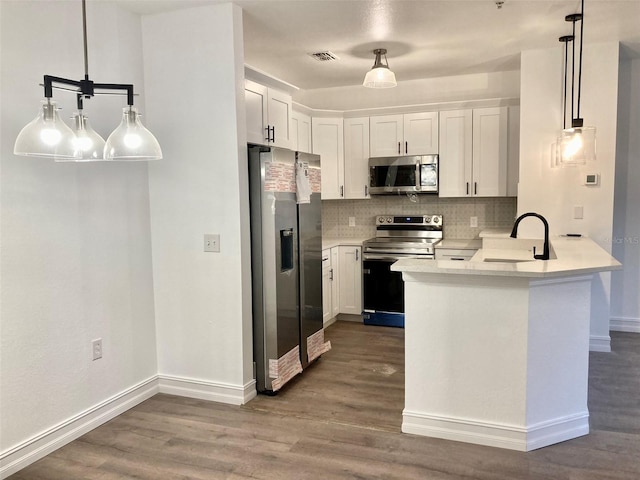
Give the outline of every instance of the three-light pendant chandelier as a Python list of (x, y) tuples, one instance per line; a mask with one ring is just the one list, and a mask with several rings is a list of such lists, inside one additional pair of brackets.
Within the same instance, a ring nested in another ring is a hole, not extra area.
[[(580, 114), (581, 89), (582, 77), (582, 58), (584, 22), (584, 0), (581, 0), (581, 12), (567, 15), (564, 20), (572, 23), (572, 34), (560, 37), (559, 41), (565, 44), (564, 61), (563, 113), (563, 128), (557, 138), (556, 147), (557, 151), (556, 156), (557, 162), (562, 166), (571, 166), (582, 165), (595, 160), (595, 127), (584, 126), (584, 121)], [(567, 128), (567, 96), (569, 43), (572, 43), (571, 66), (571, 126)], [(574, 102), (576, 87), (575, 65), (576, 61), (576, 24), (580, 20), (579, 59), (577, 85), (577, 102)]]
[[(69, 162), (153, 160), (162, 158), (162, 152), (158, 142), (151, 132), (142, 125), (139, 114), (134, 106), (134, 86), (130, 84), (97, 83), (89, 79), (88, 67), (86, 9), (86, 0), (82, 0), (82, 10), (85, 78), (78, 81), (44, 74), (44, 100), (37, 118), (25, 126), (18, 135), (14, 147), (15, 155), (52, 158), (56, 161), (65, 161)], [(106, 141), (92, 128), (83, 112), (83, 102), (96, 95), (114, 93), (126, 94), (127, 102), (120, 125), (110, 134)], [(68, 127), (58, 114), (56, 103), (53, 99), (53, 89), (70, 91), (76, 93), (78, 110), (73, 117), (73, 128)]]

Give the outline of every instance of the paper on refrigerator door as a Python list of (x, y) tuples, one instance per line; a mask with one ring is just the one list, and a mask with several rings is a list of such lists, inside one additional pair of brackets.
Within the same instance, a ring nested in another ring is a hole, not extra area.
[(331, 349), (331, 344), (329, 341), (325, 342), (324, 339), (324, 330), (322, 329), (307, 338), (307, 351), (308, 361), (311, 362), (323, 354), (327, 352)]
[(278, 390), (286, 383), (298, 374), (302, 372), (302, 366), (300, 360), (300, 348), (298, 344), (294, 348), (278, 359), (269, 359), (269, 377), (274, 378), (272, 382), (272, 389), (274, 392)]
[(296, 161), (296, 186), (297, 204), (303, 204), (310, 203), (310, 197), (312, 192), (309, 175), (309, 166), (307, 162)]

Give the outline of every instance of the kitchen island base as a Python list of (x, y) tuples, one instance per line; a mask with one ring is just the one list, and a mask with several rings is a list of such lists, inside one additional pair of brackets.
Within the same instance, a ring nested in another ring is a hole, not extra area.
[(404, 271), (405, 293), (405, 330), (406, 380), (402, 432), (524, 451), (528, 451), (584, 435), (589, 432), (587, 403), (590, 317), (591, 274), (546, 278), (414, 272)]

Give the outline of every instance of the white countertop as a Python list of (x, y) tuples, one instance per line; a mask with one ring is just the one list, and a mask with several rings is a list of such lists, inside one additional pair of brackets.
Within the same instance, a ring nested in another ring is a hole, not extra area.
[(363, 238), (322, 238), (322, 250), (338, 246), (362, 246), (363, 242), (371, 237)]
[[(552, 252), (558, 258), (547, 260), (533, 260), (512, 262), (506, 261), (485, 262), (485, 258), (500, 259), (525, 260), (532, 257), (532, 252), (518, 248), (506, 248), (505, 239), (500, 239), (504, 243), (497, 248), (482, 248), (467, 262), (443, 260), (402, 259), (392, 265), (391, 270), (404, 272), (504, 276), (542, 278), (594, 273), (604, 271), (617, 270), (622, 268), (620, 263), (591, 239), (584, 237), (579, 238), (569, 237), (555, 237), (550, 240)], [(484, 242), (482, 247), (489, 246)], [(527, 239), (513, 239), (520, 241)]]

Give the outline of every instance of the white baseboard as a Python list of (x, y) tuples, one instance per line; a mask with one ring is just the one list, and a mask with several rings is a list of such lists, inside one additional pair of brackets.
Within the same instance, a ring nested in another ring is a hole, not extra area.
[(589, 430), (588, 411), (578, 414), (526, 427), (496, 424), (457, 418), (430, 415), (404, 410), (403, 415), (402, 431), (406, 433), (476, 444), (521, 451), (529, 451), (588, 434)]
[(241, 405), (245, 404), (257, 395), (255, 379), (244, 385), (238, 385), (218, 383), (190, 378), (165, 375), (159, 375), (159, 392), (163, 393), (235, 405)]
[(28, 440), (0, 453), (0, 479), (4, 479), (54, 451), (153, 396), (158, 393), (158, 380), (156, 375), (121, 392)]
[(610, 330), (615, 331), (625, 332), (640, 333), (640, 318), (626, 317), (611, 317), (610, 322)]
[(611, 339), (609, 335), (603, 336), (595, 335), (591, 335), (589, 345), (589, 351), (596, 352), (611, 352)]

